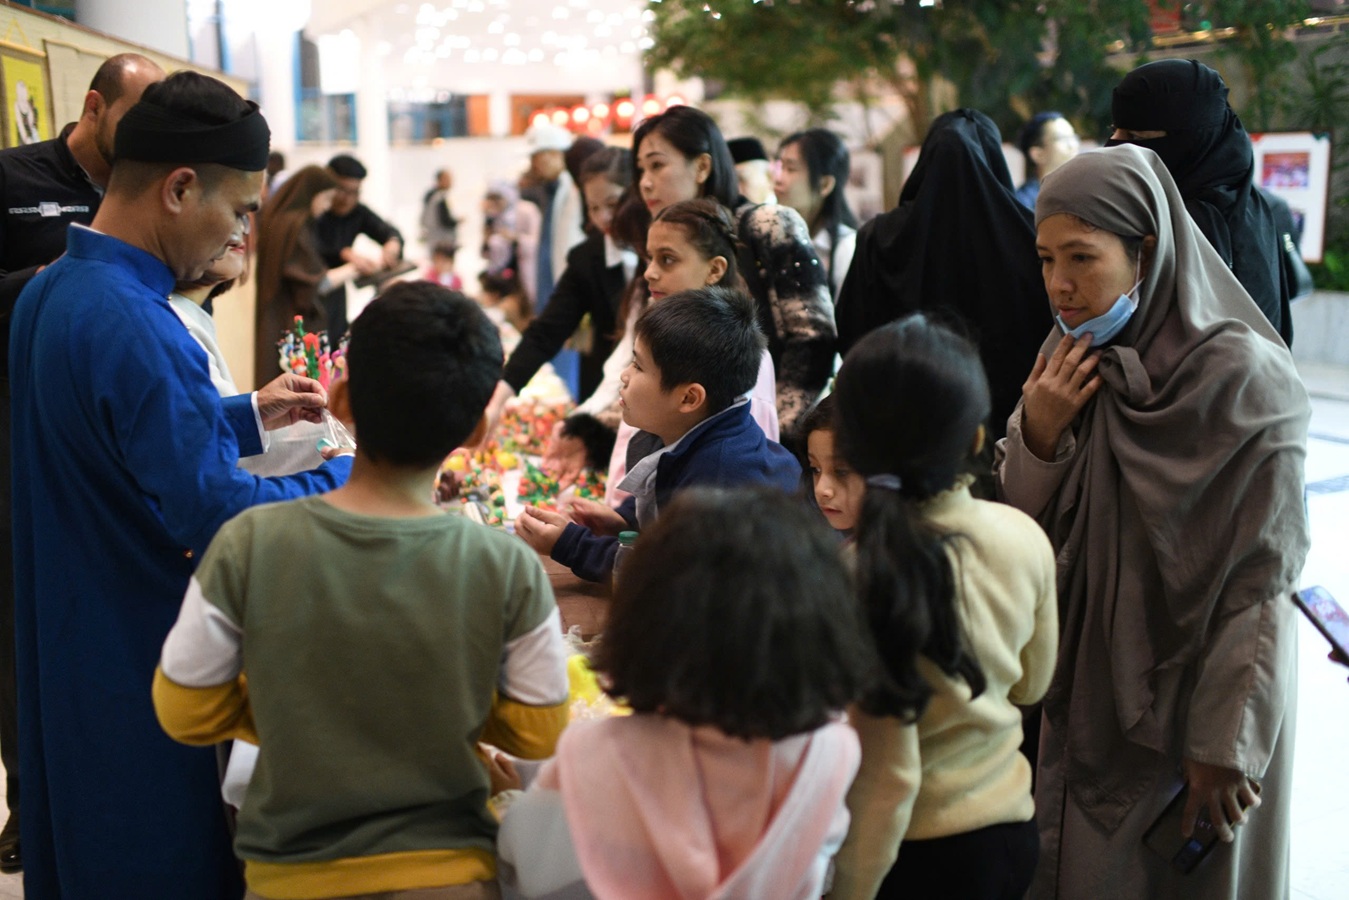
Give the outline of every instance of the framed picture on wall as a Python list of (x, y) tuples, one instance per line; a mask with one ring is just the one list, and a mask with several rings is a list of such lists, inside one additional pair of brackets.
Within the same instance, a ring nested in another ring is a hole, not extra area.
[(1251, 137), (1254, 153), (1253, 181), (1257, 186), (1285, 201), (1291, 214), (1304, 261), (1316, 263), (1322, 260), (1329, 196), (1331, 137), (1327, 134), (1314, 134), (1310, 132), (1286, 132), (1282, 133), (1253, 133)]
[(53, 135), (51, 100), (46, 53), (0, 40), (0, 86), (3, 90), (3, 106), (0, 110), (0, 125), (3, 129), (3, 146), (12, 147), (50, 139)]

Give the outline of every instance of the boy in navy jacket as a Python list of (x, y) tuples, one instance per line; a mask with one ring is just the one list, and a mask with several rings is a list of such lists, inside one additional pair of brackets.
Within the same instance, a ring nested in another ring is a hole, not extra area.
[(615, 510), (599, 503), (576, 501), (571, 517), (530, 507), (516, 521), (516, 531), (535, 549), (570, 567), (577, 576), (599, 582), (611, 576), (619, 531), (646, 528), (673, 494), (691, 485), (769, 484), (791, 493), (799, 486), (800, 465), (789, 451), (766, 438), (761, 428), (751, 419), (745, 394), (755, 385), (765, 340), (758, 324), (753, 300), (741, 291), (720, 287), (710, 287), (673, 294), (648, 308), (635, 325), (633, 359), (623, 373), (620, 400), (625, 423), (657, 436), (665, 445), (633, 466), (619, 486), (632, 495)]

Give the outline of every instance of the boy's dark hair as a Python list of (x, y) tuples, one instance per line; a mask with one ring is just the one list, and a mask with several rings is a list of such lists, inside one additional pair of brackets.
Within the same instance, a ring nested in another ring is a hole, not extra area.
[(793, 497), (763, 488), (692, 488), (680, 493), (640, 537), (618, 580), (595, 667), (609, 679), (608, 692), (641, 712), (660, 712), (693, 725), (713, 725), (732, 737), (778, 739), (820, 727), (859, 694), (874, 659), (834, 536)]
[(348, 349), (350, 400), (361, 452), (373, 460), (408, 467), (425, 467), (439, 462), (472, 434), (502, 372), (502, 349), (497, 329), (475, 303), (460, 293), (428, 282), (399, 282), (382, 293), (353, 321)]
[(862, 702), (867, 712), (915, 721), (927, 704), (933, 690), (916, 666), (919, 655), (925, 656), (950, 676), (963, 678), (977, 697), (987, 684), (977, 660), (969, 650), (957, 606), (956, 576), (947, 550), (960, 536), (937, 529), (923, 517), (919, 503), (955, 485), (972, 453), (976, 435), (991, 407), (988, 382), (975, 344), (920, 312), (895, 321), (870, 333), (849, 350), (835, 386), (836, 449), (862, 476), (894, 475), (898, 485), (867, 487), (857, 528), (857, 586), (886, 674)]
[(719, 286), (713, 286), (675, 293), (649, 307), (635, 325), (635, 336), (643, 341), (654, 365), (660, 370), (661, 388), (667, 392), (682, 384), (697, 383), (705, 389), (709, 414), (714, 414), (728, 408), (737, 397), (750, 391), (757, 381), (765, 339), (758, 324), (754, 301), (744, 292)]
[(514, 297), (520, 316), (527, 321), (534, 317), (534, 301), (530, 300), (529, 293), (514, 270), (508, 269), (495, 273), (484, 271), (478, 274), (478, 284), (485, 293), (492, 294), (505, 301), (507, 297)]
[(587, 466), (592, 469), (602, 471), (607, 470), (616, 440), (616, 433), (594, 416), (586, 413), (575, 413), (564, 420), (561, 434), (581, 440), (586, 450)]
[(452, 240), (443, 240), (437, 242), (432, 246), (431, 251), (432, 256), (441, 256), (453, 259), (459, 250), (458, 244)]
[(330, 159), (327, 166), (335, 175), (341, 178), (354, 178), (362, 181), (368, 174), (366, 167), (350, 154), (339, 154)]

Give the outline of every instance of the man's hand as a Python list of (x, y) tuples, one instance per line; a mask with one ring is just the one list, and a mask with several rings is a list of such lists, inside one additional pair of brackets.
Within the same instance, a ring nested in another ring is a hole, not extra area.
[(1206, 808), (1209, 819), (1223, 842), (1230, 843), (1235, 839), (1234, 828), (1245, 823), (1249, 812), (1261, 804), (1257, 784), (1240, 771), (1187, 759), (1183, 759), (1182, 766), (1184, 776), (1189, 788), (1189, 795), (1181, 818), (1183, 835), (1188, 838), (1193, 834), (1200, 809)]
[(549, 556), (569, 521), (566, 517), (558, 513), (527, 506), (515, 521), (515, 531), (529, 546), (542, 555)]
[(392, 267), (401, 259), (402, 251), (402, 242), (397, 238), (392, 238), (382, 245), (382, 256), (383, 268), (387, 269)]
[(570, 503), (571, 520), (598, 535), (616, 536), (622, 531), (630, 529), (628, 523), (618, 512), (604, 503), (582, 498), (574, 498)]
[(355, 252), (351, 247), (341, 249), (340, 255), (343, 260), (353, 266), (358, 276), (373, 274), (383, 268), (382, 261), (370, 258)]
[(258, 410), (265, 429), (272, 430), (294, 424), (302, 420), (318, 423), (322, 421), (322, 410), (326, 407), (328, 398), (326, 391), (318, 381), (292, 373), (287, 373), (280, 376), (257, 391)]

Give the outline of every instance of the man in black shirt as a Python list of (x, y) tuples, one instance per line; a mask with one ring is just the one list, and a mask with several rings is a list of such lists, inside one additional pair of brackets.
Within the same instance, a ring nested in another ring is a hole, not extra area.
[(111, 171), (115, 130), (123, 114), (138, 102), (146, 86), (165, 78), (165, 73), (153, 60), (130, 52), (107, 59), (94, 74), (79, 120), (66, 126), (56, 139), (0, 151), (0, 648), (0, 689), (0, 757), (6, 770), (9, 817), (0, 835), (0, 872), (15, 872), (23, 867), (19, 842), (19, 802), (20, 798), (14, 651), (14, 627), (8, 343), (10, 316), (20, 292), (37, 270), (66, 252), (66, 230), (71, 223), (88, 224), (93, 220)]
[[(403, 238), (398, 230), (360, 202), (361, 185), (367, 174), (365, 167), (351, 155), (342, 154), (332, 158), (327, 165), (339, 182), (329, 211), (317, 218), (314, 227), (317, 249), (329, 269), (338, 267), (351, 260), (353, 242), (359, 233), (367, 235), (382, 246), (382, 266), (387, 269), (393, 266), (402, 258)], [(334, 345), (347, 330), (346, 289), (343, 285), (328, 292), (321, 298), (325, 308), (328, 332)]]

